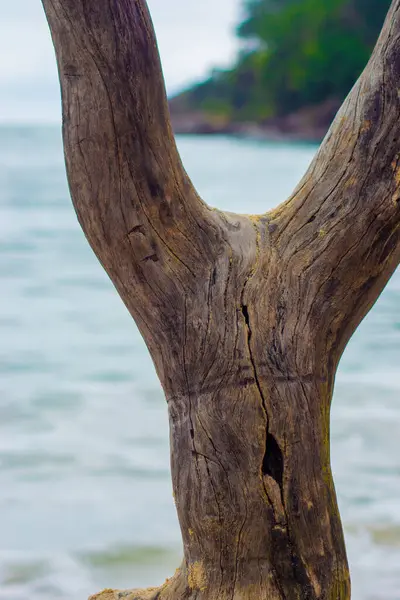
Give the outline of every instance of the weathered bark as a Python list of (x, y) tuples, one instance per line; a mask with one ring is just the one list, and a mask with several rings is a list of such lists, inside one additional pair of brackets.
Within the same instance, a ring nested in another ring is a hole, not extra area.
[(310, 168), (291, 198), (275, 210), (260, 216), (242, 216), (215, 211), (201, 201), (182, 167), (171, 130), (157, 47), (145, 0), (43, 0), (56, 50), (62, 90), (65, 155), (72, 198), (84, 232), (136, 322), (149, 349), (169, 405), (173, 487), (183, 537), (184, 559), (180, 570), (160, 589), (131, 592), (104, 592), (95, 598), (231, 600), (349, 599), (350, 583), (345, 548), (330, 466), (329, 415), (336, 368), (347, 341), (383, 289), (400, 260), (400, 0), (394, 1), (373, 57), (344, 104)]

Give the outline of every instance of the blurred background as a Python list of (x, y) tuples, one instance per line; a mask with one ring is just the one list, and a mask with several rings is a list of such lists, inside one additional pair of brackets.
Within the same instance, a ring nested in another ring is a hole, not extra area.
[[(15, 0), (0, 6), (0, 398), (0, 600), (59, 600), (83, 599), (100, 588), (156, 585), (173, 572), (181, 560), (180, 534), (170, 487), (167, 409), (148, 352), (134, 324), (84, 238), (70, 203), (62, 152), (58, 80), (51, 42), (40, 0)], [(264, 212), (286, 198), (306, 170), (336, 110), (367, 61), (390, 2), (385, 0), (202, 0), (148, 0), (158, 35), (177, 139), (187, 170), (205, 201), (222, 209), (250, 213)], [(398, 271), (350, 343), (340, 365), (332, 414), (332, 460), (340, 506), (345, 527), (355, 600), (400, 600), (400, 277)]]

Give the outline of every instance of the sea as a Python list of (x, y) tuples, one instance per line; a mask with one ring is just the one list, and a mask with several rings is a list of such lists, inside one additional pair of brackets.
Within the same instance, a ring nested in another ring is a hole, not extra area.
[[(168, 419), (165, 400), (147, 349), (135, 325), (88, 244), (78, 224), (69, 196), (64, 165), (60, 129), (58, 125), (1, 125), (0, 134), (0, 600), (82, 600), (103, 588), (129, 588), (161, 584), (180, 564), (182, 551), (170, 480)], [(332, 410), (332, 462), (351, 568), (354, 600), (400, 600), (400, 272), (395, 273), (382, 296), (349, 343), (340, 365)], [(284, 200), (302, 177), (317, 149), (315, 145), (276, 143), (219, 137), (182, 137), (177, 140), (186, 167), (201, 196), (214, 207), (242, 213), (262, 213)]]

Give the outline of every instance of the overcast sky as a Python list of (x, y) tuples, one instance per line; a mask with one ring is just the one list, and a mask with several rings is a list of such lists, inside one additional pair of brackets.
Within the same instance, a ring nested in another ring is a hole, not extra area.
[[(7, 2), (0, 0), (0, 121), (54, 121), (59, 119), (59, 92), (54, 55), (48, 30), (40, 0), (14, 0)], [(212, 66), (227, 64), (235, 54), (234, 27), (238, 20), (240, 0), (148, 0), (156, 29), (168, 91), (172, 92), (204, 75)]]

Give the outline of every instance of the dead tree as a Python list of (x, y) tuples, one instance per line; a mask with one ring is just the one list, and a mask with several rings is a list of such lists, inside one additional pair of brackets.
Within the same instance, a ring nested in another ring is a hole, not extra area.
[(350, 581), (345, 546), (330, 465), (330, 409), (336, 369), (348, 340), (381, 293), (400, 260), (400, 0), (394, 0), (373, 56), (338, 114), (310, 168), (290, 199), (274, 210), (258, 216), (245, 216), (213, 210), (199, 198), (181, 163), (172, 132), (156, 40), (145, 0), (43, 0), (57, 55), (62, 92), (64, 149), (71, 193), (80, 224), (93, 249), (136, 322), (150, 352), (169, 406), (173, 488), (183, 538), (184, 558), (180, 570), (159, 589), (124, 592), (105, 591), (95, 598), (181, 600), (344, 600), (350, 598)]

